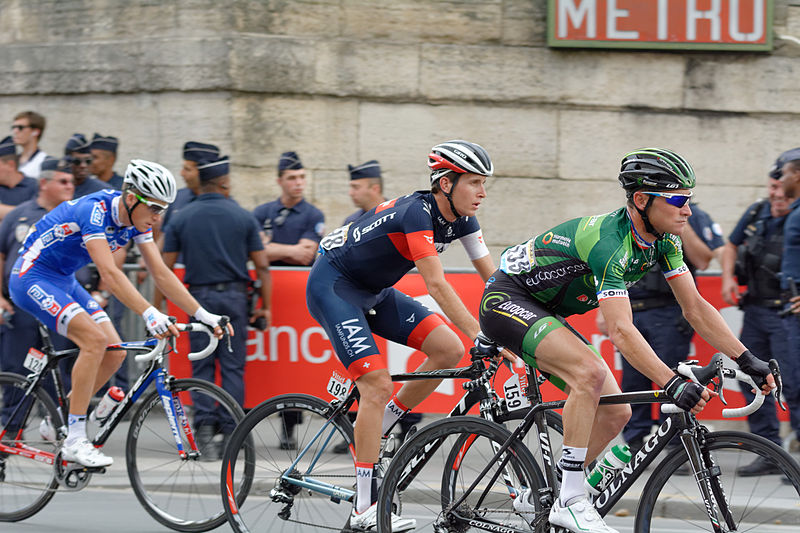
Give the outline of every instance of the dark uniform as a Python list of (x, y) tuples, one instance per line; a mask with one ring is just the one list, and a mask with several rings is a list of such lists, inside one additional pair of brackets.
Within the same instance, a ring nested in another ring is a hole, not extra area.
[(195, 193), (187, 187), (185, 187), (178, 190), (177, 192), (175, 201), (169, 206), (164, 215), (161, 224), (161, 229), (165, 232), (169, 223), (176, 214), (182, 209), (187, 206), (190, 202), (196, 198)]
[[(786, 217), (772, 217), (769, 199), (764, 199), (750, 206), (736, 225), (729, 238), (730, 243), (738, 247), (735, 271), (739, 284), (748, 286), (746, 292), (740, 296), (740, 306), (744, 312), (743, 323), (740, 339), (756, 357), (765, 360), (775, 357), (783, 370), (787, 351), (786, 336), (780, 315), (781, 306), (779, 277), (783, 244), (783, 228)], [(761, 409), (747, 417), (751, 431), (780, 445), (779, 424), (776, 414), (773, 396), (768, 395)], [(748, 386), (741, 386), (742, 391), (748, 402), (754, 398)], [(796, 411), (800, 405), (795, 405)]]
[[(246, 266), (250, 252), (263, 249), (258, 224), (252, 214), (221, 194), (211, 193), (198, 196), (173, 217), (165, 233), (164, 252), (181, 252), (186, 269), (184, 280), (190, 292), (204, 308), (213, 313), (229, 316), (236, 334), (230, 339), (233, 353), (228, 352), (226, 344), (222, 342), (213, 355), (192, 363), (194, 377), (215, 382), (215, 360), (219, 361), (223, 388), (233, 396), (241, 406), (244, 401), (244, 371), (246, 355), (247, 328), (249, 320), (247, 289), (250, 278)], [(227, 435), (233, 430), (234, 420), (221, 420), (213, 405), (197, 405), (197, 425), (210, 425)], [(193, 351), (200, 350), (205, 343), (200, 336), (192, 335), (191, 342)]]
[[(267, 235), (273, 243), (295, 245), (303, 238), (312, 240), (318, 243), (324, 230), (324, 216), (322, 212), (304, 199), (294, 206), (290, 208), (285, 207), (279, 199), (259, 206), (253, 210), (253, 214)], [(271, 266), (297, 266), (281, 261), (271, 262)]]
[(4, 185), (0, 185), (0, 204), (11, 205), (16, 206), (37, 196), (38, 192), (38, 180), (30, 177), (23, 177), (21, 181), (14, 187), (10, 188)]
[(74, 199), (89, 195), (102, 190), (111, 188), (104, 182), (95, 178), (89, 177), (79, 185), (76, 184), (75, 188)]
[[(684, 317), (682, 311), (662, 273), (657, 270), (652, 270), (628, 290), (633, 316), (633, 323), (662, 361), (669, 367), (675, 367), (677, 363), (688, 358), (691, 341), (694, 331)], [(632, 416), (623, 431), (623, 439), (634, 447), (640, 447), (642, 439), (648, 435), (652, 426), (651, 405), (632, 405)], [(720, 230), (707, 213), (695, 205), (691, 205), (692, 214), (689, 220), (691, 227), (709, 248), (713, 250), (724, 244)], [(626, 359), (622, 358), (623, 369), (622, 374), (621, 391), (628, 392), (650, 389), (651, 381), (635, 369)], [(693, 276), (697, 270), (684, 255), (684, 260)]]
[[(787, 339), (787, 348), (785, 357), (779, 361), (784, 385), (783, 394), (790, 411), (790, 423), (800, 441), (800, 380), (800, 335), (800, 316), (795, 314), (789, 314), (782, 319)], [(784, 300), (788, 300), (800, 287), (800, 199), (796, 199), (790, 206), (791, 211), (786, 217), (784, 225), (784, 242), (781, 266), (782, 276), (781, 286), (784, 291)], [(789, 286), (794, 284), (794, 292)]]

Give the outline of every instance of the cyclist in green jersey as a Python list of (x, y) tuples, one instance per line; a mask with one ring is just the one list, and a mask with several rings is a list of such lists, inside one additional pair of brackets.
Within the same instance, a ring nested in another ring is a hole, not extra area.
[[(487, 282), (480, 309), (481, 332), (549, 375), (552, 381), (569, 394), (564, 409), (564, 446), (559, 465), (563, 472), (561, 491), (550, 513), (550, 523), (574, 532), (613, 533), (588, 501), (584, 488), (583, 464), (594, 459), (623, 428), (631, 413), (629, 405), (598, 405), (599, 396), (621, 392), (609, 368), (591, 345), (565, 327), (562, 317), (580, 314), (599, 306), (606, 319), (611, 340), (634, 367), (663, 388), (678, 407), (698, 414), (715, 393), (674, 373), (657, 356), (633, 324), (627, 289), (658, 263), (690, 324), (707, 342), (737, 362), (767, 394), (775, 385), (767, 364), (754, 357), (730, 330), (716, 309), (700, 295), (683, 260), (680, 237), (691, 213), (688, 202), (696, 182), (694, 171), (684, 158), (668, 150), (650, 148), (633, 151), (622, 159), (619, 181), (628, 196), (626, 205), (610, 213), (569, 220), (503, 252), (500, 267)], [(533, 509), (529, 493), (514, 500), (519, 511)]]

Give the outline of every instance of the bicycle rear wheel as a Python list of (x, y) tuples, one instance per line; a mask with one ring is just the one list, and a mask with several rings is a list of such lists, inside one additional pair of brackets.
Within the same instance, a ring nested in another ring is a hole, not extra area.
[[(42, 509), (53, 497), (58, 486), (53, 465), (30, 458), (0, 452), (0, 521), (13, 522), (23, 520), (32, 516)], [(54, 454), (58, 451), (59, 442), (45, 440), (40, 434), (40, 425), (46, 415), (59, 426), (61, 420), (54, 402), (41, 388), (37, 388), (34, 392), (29, 416), (25, 420), (9, 419), (13, 411), (22, 400), (24, 390), (30, 385), (25, 378), (19, 375), (8, 373), (0, 373), (0, 440), (4, 445), (38, 450)], [(27, 406), (22, 406), (19, 412), (20, 418)]]
[[(508, 528), (534, 532), (539, 504), (537, 497), (533, 498), (535, 509), (514, 510), (514, 500), (526, 489), (532, 489), (534, 496), (544, 484), (541, 472), (531, 454), (521, 442), (513, 441), (498, 461), (492, 461), (496, 450), (510, 439), (510, 433), (498, 424), (473, 417), (453, 417), (434, 422), (418, 432), (399, 450), (385, 473), (378, 500), (378, 532), (385, 533), (391, 532), (391, 512), (395, 511), (397, 501), (402, 502), (402, 517), (416, 519), (416, 531), (467, 531), (470, 527), (466, 519), (487, 521), (480, 529), (504, 531)], [(475, 482), (476, 487), (456, 509), (452, 507)], [(448, 514), (453, 510), (463, 518), (458, 521)], [(490, 469), (481, 478), (480, 473), (488, 464)]]
[[(219, 387), (203, 380), (191, 379), (180, 379), (172, 382), (170, 389), (172, 403), (181, 406), (185, 413), (184, 419), (176, 421), (186, 455), (182, 457), (179, 453), (161, 398), (156, 390), (142, 399), (132, 419), (127, 437), (126, 458), (129, 478), (136, 497), (150, 515), (162, 524), (178, 531), (195, 532), (206, 531), (217, 527), (226, 521), (218, 493), (221, 450), (237, 423), (244, 418), (244, 411), (229, 394)], [(216, 416), (213, 425), (207, 418), (202, 420), (197, 407), (200, 403), (212, 408)], [(249, 477), (243, 476), (243, 482), (236, 489), (237, 496), (247, 493)], [(195, 442), (194, 447), (188, 438), (189, 428)], [(203, 436), (206, 427), (210, 431)]]
[[(714, 494), (714, 509), (722, 531), (758, 531), (767, 526), (786, 525), (788, 531), (797, 531), (800, 526), (800, 467), (794, 458), (775, 444), (758, 436), (739, 432), (713, 432), (707, 434), (705, 447), (720, 473), (710, 479)], [(711, 522), (694, 477), (686, 468), (690, 468), (686, 452), (681, 448), (679, 452), (668, 457), (658, 465), (644, 488), (636, 519), (635, 531), (644, 533), (659, 531), (711, 531)], [(773, 472), (760, 476), (742, 477), (736, 474), (738, 469), (751, 463), (758, 458)], [(733, 529), (725, 520), (726, 508), (737, 528)]]
[[(221, 486), (226, 515), (233, 530), (238, 532), (263, 531), (339, 531), (344, 527), (350, 515), (356, 480), (354, 458), (352, 454), (353, 428), (346, 416), (339, 415), (328, 423), (330, 404), (316, 397), (300, 394), (286, 394), (266, 401), (250, 411), (234, 432), (224, 458)], [(239, 480), (248, 465), (255, 470), (252, 487), (245, 500), (237, 505), (226, 496)], [(248, 447), (245, 440), (249, 438), (255, 453), (253, 460), (249, 460), (242, 454)], [(333, 448), (342, 442), (350, 449), (342, 454), (335, 453)], [(286, 476), (301, 483), (315, 484), (315, 488), (303, 487), (286, 480)]]

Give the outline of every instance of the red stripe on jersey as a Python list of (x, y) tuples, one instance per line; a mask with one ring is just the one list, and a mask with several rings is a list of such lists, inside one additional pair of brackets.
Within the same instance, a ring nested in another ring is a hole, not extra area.
[(409, 335), (407, 341), (407, 345), (418, 350), (420, 350), (424, 341), (431, 332), (437, 327), (445, 324), (441, 317), (437, 314), (431, 314), (421, 321), (412, 331)]
[(375, 213), (378, 213), (384, 210), (389, 208), (394, 207), (395, 203), (397, 202), (398, 198), (397, 198), (383, 202), (380, 204), (375, 208)]
[(388, 233), (387, 235), (390, 239), (399, 253), (408, 260), (412, 261), (416, 261), (422, 258), (437, 255), (436, 249), (433, 242), (433, 234), (431, 230), (426, 230), (409, 233)]
[(376, 354), (372, 355), (366, 356), (352, 362), (346, 369), (355, 382), (357, 380), (362, 376), (370, 372), (378, 370), (382, 370), (387, 368), (386, 357), (381, 354)]

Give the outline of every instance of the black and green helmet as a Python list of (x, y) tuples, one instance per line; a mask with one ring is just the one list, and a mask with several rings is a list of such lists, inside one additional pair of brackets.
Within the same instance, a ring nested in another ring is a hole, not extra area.
[(687, 189), (693, 188), (696, 183), (695, 174), (691, 166), (684, 158), (672, 151), (658, 148), (642, 148), (626, 154), (622, 160), (619, 181), (622, 188), (629, 192), (644, 188), (664, 190)]

